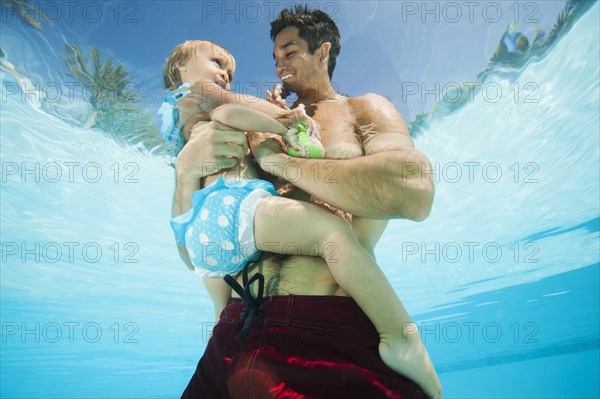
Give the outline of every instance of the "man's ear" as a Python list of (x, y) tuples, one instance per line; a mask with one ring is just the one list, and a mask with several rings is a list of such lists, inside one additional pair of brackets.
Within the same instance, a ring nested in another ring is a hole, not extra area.
[(329, 52), (331, 48), (331, 44), (330, 42), (326, 42), (322, 44), (319, 49), (320, 55), (319, 61), (321, 62), (325, 62), (327, 61), (329, 56)]

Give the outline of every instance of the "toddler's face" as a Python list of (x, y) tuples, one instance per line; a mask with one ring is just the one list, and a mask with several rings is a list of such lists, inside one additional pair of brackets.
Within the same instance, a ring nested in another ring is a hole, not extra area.
[(183, 66), (179, 67), (180, 75), (183, 82), (195, 83), (197, 80), (206, 79), (214, 82), (226, 90), (230, 90), (230, 83), (233, 78), (234, 69), (235, 67), (230, 57), (223, 51), (217, 48), (215, 49), (206, 48), (199, 51)]

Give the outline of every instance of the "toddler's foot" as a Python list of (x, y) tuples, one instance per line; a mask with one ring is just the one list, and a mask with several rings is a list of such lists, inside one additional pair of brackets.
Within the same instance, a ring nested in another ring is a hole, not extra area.
[(397, 373), (410, 379), (419, 385), (428, 396), (437, 399), (442, 397), (441, 385), (430, 359), (423, 345), (418, 336), (410, 337), (403, 336), (400, 334), (388, 336), (382, 334), (379, 346), (379, 353), (384, 363)]

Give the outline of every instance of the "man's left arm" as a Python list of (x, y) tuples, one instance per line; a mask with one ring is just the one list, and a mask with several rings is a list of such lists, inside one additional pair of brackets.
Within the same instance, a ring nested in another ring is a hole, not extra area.
[(419, 221), (425, 219), (430, 213), (434, 191), (430, 163), (426, 156), (416, 149), (402, 118), (393, 105), (385, 97), (369, 94), (353, 100), (357, 124), (361, 126), (369, 126), (370, 133), (363, 141), (366, 156), (349, 159), (316, 159), (291, 157), (281, 152), (278, 144), (272, 141), (260, 144), (255, 150), (254, 154), (262, 169), (267, 172), (285, 179), (297, 187), (333, 206), (357, 216), (376, 219), (404, 218)]

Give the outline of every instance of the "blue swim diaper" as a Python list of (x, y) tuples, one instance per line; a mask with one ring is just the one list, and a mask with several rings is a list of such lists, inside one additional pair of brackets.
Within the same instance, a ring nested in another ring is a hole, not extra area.
[(171, 226), (177, 238), (178, 243), (185, 246), (198, 275), (205, 277), (223, 277), (228, 274), (237, 274), (249, 262), (257, 260), (261, 253), (256, 247), (254, 237), (254, 216), (257, 205), (263, 198), (277, 194), (272, 184), (260, 179), (225, 179), (220, 175), (217, 180), (208, 186), (192, 194), (192, 208), (187, 212), (171, 220)]

